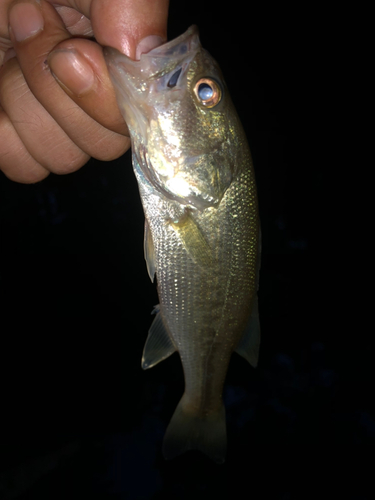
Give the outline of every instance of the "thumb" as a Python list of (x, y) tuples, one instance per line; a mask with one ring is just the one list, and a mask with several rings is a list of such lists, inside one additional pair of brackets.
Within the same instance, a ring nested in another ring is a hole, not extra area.
[(124, 135), (129, 135), (127, 128), (119, 111), (114, 91), (103, 55), (102, 47), (93, 41), (82, 38), (72, 38), (59, 43), (48, 56), (48, 64), (54, 77), (62, 88), (77, 105), (88, 115), (105, 128)]
[(141, 53), (146, 52), (163, 43), (167, 40), (167, 24), (169, 0), (111, 0), (104, 2), (101, 0), (93, 0), (91, 7), (91, 20), (96, 40), (103, 46), (111, 46), (133, 59), (139, 59)]
[[(83, 38), (72, 38), (59, 44), (48, 58), (48, 63), (55, 78), (68, 95), (92, 118), (106, 128), (118, 133), (128, 135), (128, 131), (118, 108), (115, 93), (108, 73), (101, 46), (94, 42)], [(166, 41), (168, 6), (169, 0), (108, 0), (104, 2), (100, 0), (93, 0), (91, 5), (90, 14), (93, 29), (97, 42), (102, 45), (114, 47), (134, 59), (139, 59), (141, 53), (146, 52)]]

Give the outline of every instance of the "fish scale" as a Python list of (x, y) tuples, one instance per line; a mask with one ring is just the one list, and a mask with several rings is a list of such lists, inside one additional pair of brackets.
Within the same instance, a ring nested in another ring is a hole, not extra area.
[[(223, 387), (231, 355), (235, 350), (253, 365), (257, 364), (260, 335), (258, 313), (257, 294), (260, 259), (260, 228), (254, 170), (246, 138), (217, 64), (200, 44), (196, 27), (191, 27), (184, 35), (141, 56), (141, 61), (133, 61), (110, 47), (104, 51), (120, 108), (131, 133), (134, 169), (145, 215), (145, 256), (151, 280), (156, 275), (160, 303), (147, 339), (142, 360), (142, 368), (150, 368), (177, 351), (181, 359), (185, 381), (185, 390), (168, 427), (163, 444), (165, 458), (172, 458), (190, 449), (199, 449), (220, 464), (224, 461), (226, 449), (225, 411), (222, 399)], [(200, 94), (200, 82), (204, 82), (204, 93)]]

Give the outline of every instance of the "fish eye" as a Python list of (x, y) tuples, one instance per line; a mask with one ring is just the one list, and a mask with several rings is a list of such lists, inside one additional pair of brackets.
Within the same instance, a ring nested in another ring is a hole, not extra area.
[(208, 78), (202, 78), (197, 81), (194, 87), (194, 92), (199, 102), (204, 106), (208, 108), (211, 108), (215, 106), (220, 102), (222, 94), (220, 87), (215, 80)]
[(172, 88), (176, 86), (178, 79), (182, 70), (182, 68), (181, 68), (175, 72), (171, 77), (167, 85), (168, 87)]

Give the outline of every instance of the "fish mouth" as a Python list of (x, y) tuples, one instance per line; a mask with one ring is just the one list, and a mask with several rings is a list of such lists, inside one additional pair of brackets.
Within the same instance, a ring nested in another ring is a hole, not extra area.
[(187, 67), (201, 47), (199, 39), (197, 26), (193, 25), (186, 32), (175, 39), (157, 47), (146, 53), (141, 54), (140, 60), (136, 61), (131, 59), (113, 47), (104, 47), (103, 52), (111, 80), (115, 90), (119, 109), (127, 124), (131, 134), (139, 133), (146, 138), (148, 119), (145, 115), (146, 101), (155, 80), (173, 71), (176, 67), (181, 66)]
[(125, 68), (127, 72), (142, 71), (143, 79), (148, 78), (156, 78), (162, 74), (169, 71), (171, 65), (175, 66), (185, 59), (187, 54), (191, 52), (196, 52), (200, 46), (198, 26), (192, 25), (182, 35), (155, 48), (146, 53), (142, 53), (139, 60), (135, 60), (131, 59), (126, 55), (111, 47), (104, 47), (103, 52), (106, 62), (111, 70), (111, 74), (115, 75), (118, 71), (118, 64)]
[(140, 62), (143, 59), (155, 57), (174, 57), (178, 55), (185, 57), (187, 53), (192, 49), (196, 48), (194, 42), (198, 41), (199, 46), (199, 31), (197, 25), (191, 25), (183, 34), (172, 40), (156, 47), (150, 51), (146, 53), (142, 53), (140, 57)]

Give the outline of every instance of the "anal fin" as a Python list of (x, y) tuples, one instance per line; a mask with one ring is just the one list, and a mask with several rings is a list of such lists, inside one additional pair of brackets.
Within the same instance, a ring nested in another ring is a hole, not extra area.
[(149, 330), (143, 353), (141, 366), (144, 370), (150, 368), (151, 368), (168, 357), (176, 351), (176, 349), (165, 327), (160, 313), (159, 306), (155, 306), (154, 313), (156, 312), (156, 316)]

